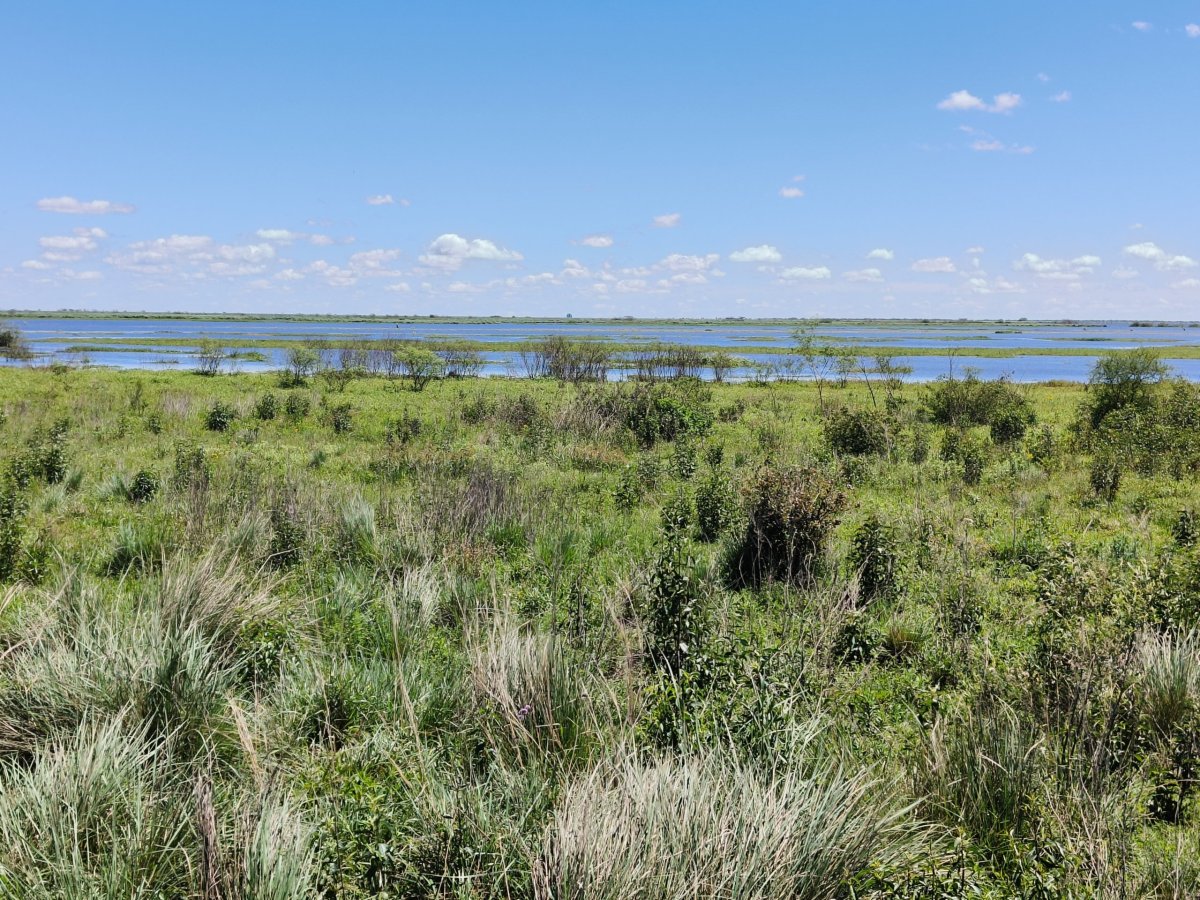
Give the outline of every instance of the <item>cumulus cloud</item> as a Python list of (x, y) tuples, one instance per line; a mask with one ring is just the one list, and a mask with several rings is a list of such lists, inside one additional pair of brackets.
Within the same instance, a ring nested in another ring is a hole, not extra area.
[(213, 260), (212, 237), (197, 235), (172, 235), (167, 237), (131, 243), (124, 251), (114, 253), (106, 257), (106, 262), (118, 268), (148, 274), (166, 274), (179, 262), (207, 262)]
[(1190, 23), (1185, 26), (1185, 32), (1189, 38), (1200, 38), (1200, 24)]
[(825, 280), (831, 278), (832, 274), (831, 270), (825, 266), (817, 266), (815, 267), (794, 267), (783, 269), (780, 275), (783, 279), (792, 280)]
[(779, 193), (780, 196), (787, 199), (797, 199), (805, 196), (805, 191), (799, 187), (793, 186), (785, 186), (780, 188)]
[(927, 273), (953, 273), (957, 271), (956, 267), (952, 260), (948, 257), (942, 256), (943, 257), (918, 259), (912, 264), (911, 269), (916, 272)]
[(849, 282), (860, 283), (866, 283), (881, 282), (883, 279), (882, 272), (877, 268), (865, 268), (865, 269), (849, 271), (845, 272), (843, 277)]
[(614, 242), (611, 236), (604, 234), (595, 234), (584, 237), (576, 243), (581, 245), (593, 248), (608, 248), (612, 246)]
[(1145, 32), (1152, 30), (1153, 26), (1152, 24), (1146, 21), (1139, 21), (1131, 22), (1131, 26), (1138, 31)]
[(1004, 92), (994, 95), (991, 105), (966, 90), (960, 90), (951, 93), (936, 105), (938, 110), (957, 112), (966, 111), (983, 111), (993, 113), (1006, 114), (1011, 112), (1023, 104), (1023, 100), (1020, 94), (1009, 92)]
[(867, 259), (875, 259), (887, 261), (895, 260), (895, 253), (891, 249), (883, 248), (874, 248), (866, 256)]
[(290, 243), (305, 237), (304, 234), (284, 229), (258, 229), (255, 234), (260, 240), (282, 243)]
[(20, 264), (22, 268), (38, 271), (45, 270), (52, 268), (50, 264), (38, 259), (32, 259), (24, 261)]
[(1144, 242), (1124, 247), (1124, 252), (1128, 255), (1154, 263), (1157, 268), (1164, 271), (1172, 271), (1195, 267), (1198, 263), (1193, 259), (1184, 255), (1175, 255), (1169, 254), (1152, 242)]
[(777, 263), (782, 261), (782, 256), (778, 249), (772, 245), (762, 244), (764, 245), (753, 246), (731, 253), (729, 259), (734, 262), (745, 263)]
[(448, 233), (440, 236), (430, 243), (425, 253), (419, 257), (419, 261), (425, 265), (450, 271), (458, 269), (466, 260), (509, 261), (519, 261), (524, 258), (520, 253), (502, 248), (489, 239), (467, 239), (453, 233)]
[(672, 213), (655, 216), (653, 220), (653, 226), (661, 228), (667, 228), (676, 227), (680, 222), (682, 217), (681, 213)]
[(113, 213), (124, 214), (133, 213), (136, 209), (132, 205), (105, 200), (98, 200), (82, 201), (72, 196), (64, 196), (53, 198), (44, 198), (37, 201), (37, 208), (43, 211), (79, 215), (101, 215)]
[(1069, 259), (1043, 258), (1033, 253), (1026, 253), (1012, 264), (1015, 270), (1030, 272), (1043, 279), (1065, 281), (1076, 281), (1083, 275), (1093, 273), (1102, 263), (1101, 259), (1094, 255), (1084, 255)]
[(658, 265), (663, 268), (672, 271), (696, 271), (701, 272), (709, 270), (720, 258), (719, 254), (712, 253), (703, 256), (678, 254), (669, 254)]
[(1069, 102), (1072, 98), (1072, 93), (1068, 90), (1064, 90), (1050, 97), (1050, 101), (1056, 103), (1062, 103)]
[(244, 262), (254, 264), (260, 264), (274, 259), (276, 255), (275, 249), (270, 243), (260, 243), (262, 244), (239, 245), (222, 245), (216, 248), (216, 255), (222, 260), (230, 262)]

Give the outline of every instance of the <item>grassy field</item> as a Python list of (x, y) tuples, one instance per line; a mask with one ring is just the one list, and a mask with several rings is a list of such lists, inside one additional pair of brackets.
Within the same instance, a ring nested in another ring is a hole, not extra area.
[(405, 379), (256, 376), (0, 368), (0, 896), (28, 898), (691, 898), (1194, 897), (1200, 894), (1200, 637), (1200, 388), (1163, 381), (1145, 358), (1137, 380), (1120, 369), (1101, 387), (946, 384), (565, 384), (548, 380), (438, 379), (419, 392)]

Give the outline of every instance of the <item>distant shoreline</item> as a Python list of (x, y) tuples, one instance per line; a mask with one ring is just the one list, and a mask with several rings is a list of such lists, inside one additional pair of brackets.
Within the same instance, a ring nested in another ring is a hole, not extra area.
[(823, 326), (968, 327), (987, 325), (1027, 328), (1046, 327), (1092, 327), (1119, 324), (1134, 327), (1173, 327), (1200, 328), (1200, 321), (1191, 320), (974, 318), (887, 317), (779, 317), (763, 318), (741, 317), (708, 318), (630, 317), (445, 316), (439, 315), (389, 315), (285, 313), (219, 313), (59, 310), (12, 310), (0, 311), (0, 319), (54, 318), (59, 319), (210, 321), (275, 321), (407, 324), (425, 323), (446, 324), (570, 324), (620, 326), (666, 325), (699, 327), (714, 326)]

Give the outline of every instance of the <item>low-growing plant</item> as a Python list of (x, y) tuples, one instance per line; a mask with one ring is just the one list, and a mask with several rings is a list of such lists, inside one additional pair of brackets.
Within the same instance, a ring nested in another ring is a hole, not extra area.
[(259, 397), (255, 406), (255, 417), (261, 421), (271, 421), (275, 419), (279, 412), (279, 400), (276, 394), (268, 392)]
[(828, 444), (837, 453), (847, 455), (881, 455), (888, 452), (890, 444), (888, 421), (884, 414), (871, 410), (840, 407), (826, 415), (823, 424), (823, 433)]
[(329, 405), (328, 412), (330, 425), (335, 434), (342, 435), (350, 433), (353, 429), (353, 421), (354, 411), (352, 405), (348, 402)]
[(157, 495), (160, 485), (159, 477), (149, 470), (143, 469), (136, 473), (128, 485), (127, 498), (132, 502), (142, 504), (150, 502)]
[(288, 393), (284, 408), (287, 418), (294, 423), (299, 423), (308, 417), (311, 407), (311, 398), (307, 393), (296, 391)]
[(859, 525), (853, 534), (848, 562), (853, 574), (857, 576), (861, 598), (868, 600), (891, 597), (897, 591), (901, 568), (900, 541), (895, 529), (882, 521), (873, 513)]
[(736, 512), (736, 501), (728, 473), (715, 468), (697, 487), (695, 497), (697, 533), (701, 541), (710, 542), (719, 538), (733, 522)]

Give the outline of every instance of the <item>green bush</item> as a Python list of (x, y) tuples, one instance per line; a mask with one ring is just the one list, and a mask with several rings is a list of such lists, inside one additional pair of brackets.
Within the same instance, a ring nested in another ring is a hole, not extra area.
[(887, 417), (878, 411), (837, 408), (827, 415), (823, 423), (823, 433), (828, 444), (835, 452), (845, 455), (881, 455), (888, 452), (890, 443)]
[(205, 449), (197, 444), (181, 443), (176, 446), (172, 481), (175, 487), (182, 490), (201, 489), (207, 487), (211, 474), (211, 467)]
[(932, 423), (959, 428), (974, 426), (990, 426), (994, 421), (1007, 420), (1011, 423), (1024, 420), (1027, 424), (1033, 420), (1033, 410), (1026, 395), (1005, 378), (989, 381), (981, 380), (970, 371), (964, 379), (941, 378), (926, 389), (922, 405), (923, 413)]
[(215, 432), (226, 432), (237, 417), (237, 412), (232, 406), (222, 401), (216, 401), (207, 412), (205, 418), (205, 425), (208, 430)]
[(308, 417), (311, 407), (311, 398), (307, 393), (299, 392), (290, 392), (285, 402), (285, 413), (290, 422), (297, 423)]
[(255, 417), (261, 421), (272, 421), (277, 417), (279, 410), (279, 400), (276, 394), (272, 393), (266, 393), (257, 400), (255, 407)]
[(728, 474), (716, 468), (701, 482), (696, 491), (695, 504), (698, 536), (703, 541), (710, 542), (716, 540), (732, 523), (736, 510), (736, 503)]
[(353, 408), (351, 404), (347, 403), (334, 404), (329, 407), (328, 414), (330, 425), (335, 434), (343, 435), (351, 432), (353, 428)]
[(0, 583), (10, 580), (18, 573), (20, 564), (27, 508), (27, 501), (21, 489), (9, 479), (0, 480)]
[(757, 585), (770, 581), (779, 581), (802, 585), (810, 583), (820, 569), (827, 541), (838, 521), (847, 499), (839, 484), (822, 470), (811, 468), (785, 468), (765, 465), (749, 485), (746, 499), (747, 517), (744, 529), (732, 548), (726, 564), (728, 577), (735, 586)]
[(705, 612), (703, 600), (703, 587), (696, 573), (697, 562), (686, 550), (683, 542), (677, 534), (668, 536), (651, 571), (644, 614), (646, 650), (653, 665), (677, 676), (686, 671), (699, 653), (705, 630)]
[(876, 515), (872, 514), (859, 525), (852, 536), (848, 561), (852, 571), (857, 576), (861, 596), (864, 600), (891, 597), (897, 590), (901, 567), (900, 540), (894, 528), (882, 522)]
[(136, 503), (147, 503), (154, 499), (159, 490), (160, 484), (158, 477), (152, 472), (144, 469), (137, 472), (130, 483), (127, 494), (129, 501)]

